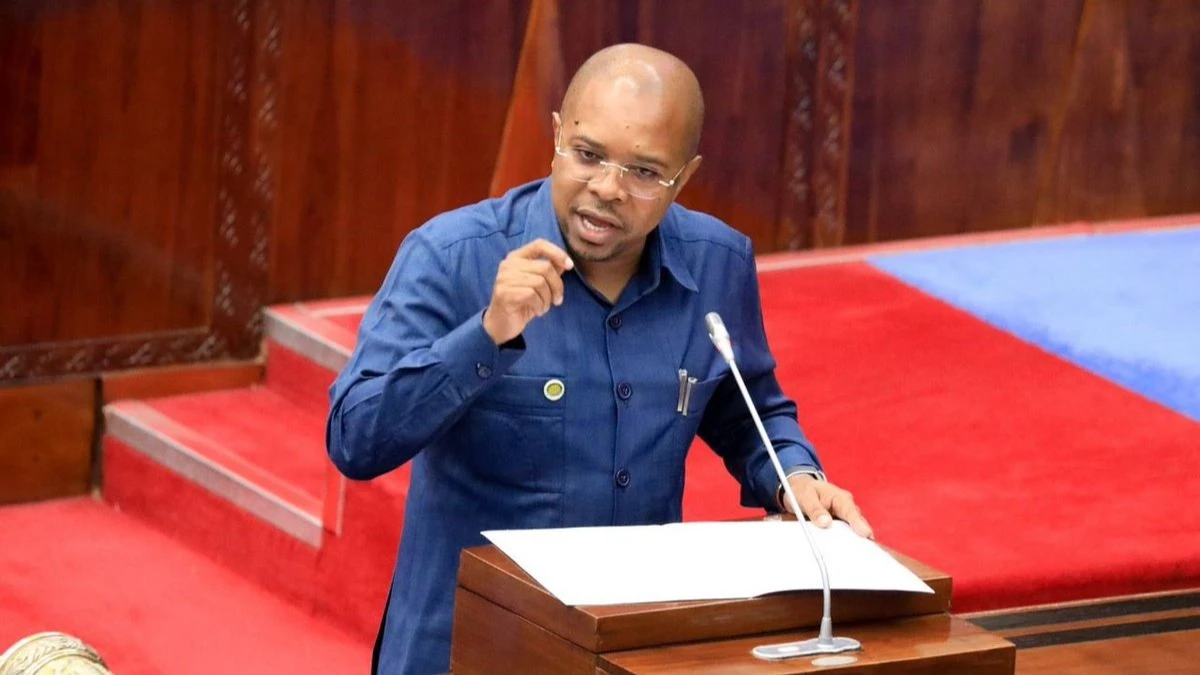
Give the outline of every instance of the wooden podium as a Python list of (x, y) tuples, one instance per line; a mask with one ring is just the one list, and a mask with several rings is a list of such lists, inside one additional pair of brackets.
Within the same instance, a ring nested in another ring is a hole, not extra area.
[(896, 592), (834, 591), (833, 598), (834, 633), (860, 639), (864, 649), (844, 655), (856, 658), (852, 664), (823, 665), (819, 656), (771, 662), (752, 657), (750, 649), (761, 644), (815, 638), (822, 611), (820, 591), (786, 593), (746, 600), (736, 600), (569, 607), (557, 600), (493, 545), (463, 550), (456, 592), (451, 664), (454, 675), (513, 673), (680, 675), (734, 674), (765, 675), (835, 671), (839, 673), (935, 673), (1012, 674), (1015, 669), (1015, 648), (1011, 643), (949, 614), (951, 577), (903, 555), (892, 554), (934, 589), (934, 595)]

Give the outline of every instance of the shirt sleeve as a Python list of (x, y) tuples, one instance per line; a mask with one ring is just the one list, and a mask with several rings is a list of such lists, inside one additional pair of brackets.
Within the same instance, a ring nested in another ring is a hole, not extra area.
[[(816, 452), (799, 425), (796, 404), (784, 394), (775, 376), (775, 361), (769, 349), (762, 317), (760, 294), (751, 245), (747, 238), (743, 272), (734, 276), (737, 292), (731, 293), (732, 302), (726, 303), (723, 316), (732, 338), (737, 365), (785, 473), (801, 468), (822, 469)], [(699, 430), (699, 435), (723, 460), (728, 470), (742, 484), (741, 501), (743, 506), (758, 507), (774, 512), (780, 510), (776, 496), (780, 482), (760, 435), (731, 372), (718, 386), (707, 406)]]
[(501, 377), (524, 352), (522, 348), (498, 348), (481, 324), (484, 307), (465, 307), (459, 282), (447, 271), (459, 268), (446, 260), (445, 251), (434, 244), (422, 228), (406, 237), (380, 290), (364, 314), (354, 352), (330, 389), (331, 407), (326, 430), (327, 451), (332, 462), (346, 477), (363, 480), (379, 476), (405, 463), (449, 428), (479, 394)]

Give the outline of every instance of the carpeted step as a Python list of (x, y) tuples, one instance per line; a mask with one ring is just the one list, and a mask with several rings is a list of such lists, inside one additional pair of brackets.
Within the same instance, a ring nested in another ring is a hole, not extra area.
[[(120, 442), (313, 547), (320, 545), (327, 462), (323, 447), (324, 418), (267, 388), (225, 391), (138, 401), (120, 401), (105, 407), (107, 438)], [(109, 467), (105, 478), (120, 479)]]
[(270, 672), (312, 674), (368, 672), (371, 646), (369, 637), (347, 631), (295, 607), (141, 521), (87, 497), (34, 504), (0, 507), (0, 541), (20, 544), (0, 547), (0, 652), (20, 638), (49, 629), (73, 634), (96, 648), (114, 673), (125, 675), (194, 675), (218, 673)]
[(340, 371), (347, 361), (354, 346), (359, 323), (370, 299), (362, 297), (335, 300), (295, 303), (270, 307), (265, 311), (265, 326), (267, 338), (333, 373)]
[[(268, 342), (265, 384), (247, 389), (114, 403), (105, 407), (107, 427), (104, 442), (104, 496), (108, 501), (203, 551), (307, 609), (339, 619), (347, 629), (369, 637), (375, 629), (398, 543), (408, 485), (407, 469), (367, 483), (349, 481), (338, 474), (325, 454), (324, 433), (332, 371), (273, 339)], [(283, 338), (311, 351), (300, 332)]]

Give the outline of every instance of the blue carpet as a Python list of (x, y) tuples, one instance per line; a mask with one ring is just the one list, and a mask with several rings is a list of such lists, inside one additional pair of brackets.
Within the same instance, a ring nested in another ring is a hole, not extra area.
[(908, 284), (972, 314), (989, 323), (1195, 420), (1200, 422), (1200, 227), (1174, 230), (1074, 237), (883, 256), (871, 259), (871, 264)]

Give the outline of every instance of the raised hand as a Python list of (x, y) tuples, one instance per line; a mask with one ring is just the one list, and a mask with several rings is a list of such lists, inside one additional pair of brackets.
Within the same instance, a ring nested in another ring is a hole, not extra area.
[(534, 318), (542, 316), (553, 307), (563, 302), (563, 286), (561, 275), (574, 267), (574, 263), (562, 249), (543, 239), (538, 239), (508, 254), (499, 266), (490, 303), (483, 317), (484, 329), (496, 344), (502, 344), (518, 336)]

